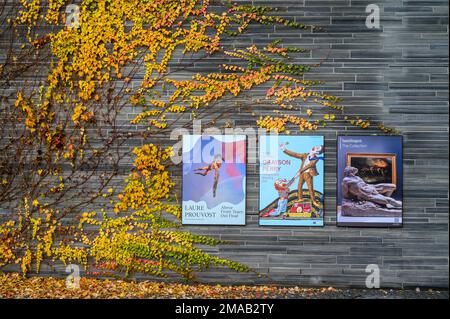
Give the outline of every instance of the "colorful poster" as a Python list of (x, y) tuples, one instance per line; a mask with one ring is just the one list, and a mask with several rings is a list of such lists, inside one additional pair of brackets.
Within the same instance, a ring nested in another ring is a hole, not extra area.
[(402, 225), (403, 200), (403, 175), (402, 166), (403, 160), (402, 137), (398, 136), (338, 136), (337, 147), (338, 161), (337, 170), (337, 225), (342, 226), (359, 226), (398, 227)]
[(245, 209), (246, 185), (246, 135), (216, 135), (212, 136), (192, 135), (184, 135), (183, 140), (183, 152), (182, 223), (193, 225), (245, 225), (246, 219)]
[(259, 223), (263, 226), (323, 226), (324, 180), (324, 140), (322, 136), (293, 136), (269, 135), (260, 137), (260, 170)]

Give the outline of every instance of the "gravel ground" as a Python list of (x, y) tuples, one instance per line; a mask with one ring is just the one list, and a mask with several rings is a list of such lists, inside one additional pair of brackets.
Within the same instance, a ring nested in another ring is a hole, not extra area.
[(448, 290), (422, 290), (418, 289), (416, 290), (406, 289), (402, 290), (398, 289), (338, 289), (335, 291), (330, 291), (324, 292), (320, 291), (313, 295), (306, 294), (297, 294), (289, 295), (288, 298), (302, 298), (337, 299), (449, 299), (449, 294)]

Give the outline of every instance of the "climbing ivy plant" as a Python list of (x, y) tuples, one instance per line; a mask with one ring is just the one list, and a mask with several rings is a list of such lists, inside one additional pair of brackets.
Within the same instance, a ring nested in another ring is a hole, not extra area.
[[(113, 273), (141, 272), (159, 276), (175, 273), (189, 279), (193, 278), (196, 271), (215, 265), (226, 266), (238, 271), (250, 271), (246, 266), (205, 253), (198, 245), (218, 245), (219, 241), (209, 237), (195, 235), (180, 229), (180, 208), (168, 166), (172, 149), (149, 143), (133, 149), (134, 167), (123, 187), (116, 191), (109, 185), (120, 169), (120, 162), (130, 154), (122, 150), (131, 137), (147, 138), (168, 133), (176, 122), (183, 117), (199, 118), (219, 102), (244, 94), (257, 87), (265, 87), (264, 102), (272, 104), (274, 116), (264, 116), (251, 112), (258, 127), (288, 133), (289, 126), (304, 130), (315, 130), (338, 118), (364, 129), (370, 126), (369, 120), (346, 116), (339, 98), (320, 92), (321, 81), (305, 80), (304, 75), (321, 64), (294, 64), (292, 57), (306, 53), (306, 49), (286, 47), (279, 40), (260, 47), (254, 46), (224, 50), (225, 41), (241, 36), (252, 24), (275, 25), (310, 31), (316, 27), (270, 15), (272, 8), (204, 0), (47, 0), (21, 0), (15, 7), (15, 16), (7, 21), (10, 40), (26, 37), (27, 41), (17, 52), (12, 45), (0, 70), (4, 82), (2, 86), (2, 138), (0, 162), (0, 204), (8, 210), (8, 219), (0, 224), (0, 265), (19, 264), (24, 275), (32, 270), (39, 272), (43, 260), (79, 263)], [(182, 79), (177, 74), (212, 56), (226, 57), (229, 63), (218, 66), (217, 72), (198, 74)], [(34, 74), (47, 72), (46, 81), (30, 80), (11, 97), (11, 83), (27, 73)], [(79, 24), (67, 25), (65, 8), (74, 2), (79, 8)], [(131, 106), (135, 116), (124, 124), (122, 114)], [(217, 114), (229, 114), (234, 111), (233, 106), (221, 106)], [(194, 62), (187, 67), (177, 67), (184, 55)], [(106, 203), (99, 211), (85, 211), (99, 202)], [(315, 117), (316, 109), (325, 115), (320, 118)], [(94, 191), (88, 185), (99, 185)], [(146, 130), (135, 130), (138, 125)], [(391, 129), (379, 126), (387, 132)], [(299, 107), (306, 106), (302, 113)]]

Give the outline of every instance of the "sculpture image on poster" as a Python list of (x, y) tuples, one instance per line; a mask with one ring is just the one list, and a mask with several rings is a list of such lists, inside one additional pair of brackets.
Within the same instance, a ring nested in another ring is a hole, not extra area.
[(260, 171), (259, 224), (263, 226), (323, 226), (324, 180), (324, 140), (322, 136), (294, 136), (268, 135), (260, 137)]
[(402, 192), (403, 188), (402, 155), (402, 137), (396, 136), (338, 136), (338, 159), (337, 212), (337, 223), (341, 226), (378, 226), (397, 227), (402, 225), (403, 199)]
[(210, 136), (194, 135), (183, 135), (183, 142), (182, 217), (182, 223), (190, 225), (245, 225), (246, 220), (245, 209), (246, 183), (246, 135), (214, 135)]

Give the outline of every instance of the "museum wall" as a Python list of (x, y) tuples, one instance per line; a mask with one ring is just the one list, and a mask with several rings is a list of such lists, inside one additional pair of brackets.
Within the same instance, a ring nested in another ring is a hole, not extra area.
[[(321, 66), (308, 75), (310, 79), (326, 81), (321, 90), (342, 98), (347, 114), (370, 118), (374, 124), (367, 130), (359, 129), (343, 121), (336, 121), (312, 133), (300, 132), (290, 129), (291, 135), (302, 134), (323, 135), (325, 139), (325, 227), (262, 227), (258, 225), (259, 169), (257, 162), (247, 164), (247, 218), (245, 226), (187, 226), (186, 229), (199, 234), (207, 234), (229, 243), (205, 250), (223, 257), (244, 263), (261, 274), (259, 278), (252, 273), (237, 273), (229, 270), (211, 269), (198, 275), (201, 282), (236, 284), (263, 283), (310, 286), (364, 287), (367, 274), (365, 270), (369, 264), (376, 264), (381, 270), (381, 287), (448, 287), (448, 228), (449, 224), (448, 145), (449, 141), (448, 122), (448, 0), (381, 0), (377, 1), (349, 0), (282, 0), (277, 1), (246, 1), (255, 5), (266, 5), (280, 8), (276, 14), (300, 22), (322, 26), (323, 30), (306, 32), (278, 26), (251, 26), (246, 34), (228, 42), (226, 46), (244, 48), (253, 44), (264, 45), (280, 38), (286, 45), (311, 49), (311, 51), (297, 57), (299, 63), (321, 63)], [(404, 210), (403, 228), (353, 228), (336, 226), (336, 139), (339, 134), (383, 134), (375, 127), (380, 121), (400, 131), (404, 138), (403, 174)], [(254, 105), (253, 112), (263, 116), (273, 114), (272, 107), (253, 101), (251, 94), (214, 106), (211, 115), (225, 103), (234, 103), (237, 112), (222, 121), (230, 121), (234, 127), (256, 128), (255, 119), (246, 106)], [(194, 72), (211, 72), (224, 60), (220, 57), (212, 57), (205, 61), (185, 61), (187, 69), (178, 76), (188, 76)], [(372, 3), (380, 5), (380, 29), (367, 29), (366, 24), (366, 6)], [(175, 143), (167, 136), (156, 136), (146, 141), (130, 140), (129, 148), (152, 140), (168, 145)], [(46, 274), (65, 276), (64, 267), (46, 266), (41, 269)], [(172, 170), (181, 193), (181, 165)], [(134, 117), (137, 111), (130, 108), (130, 114), (124, 114), (124, 120)], [(125, 176), (119, 176), (116, 181), (118, 186)], [(131, 166), (131, 161), (124, 164), (124, 171)], [(180, 126), (192, 121), (187, 118)]]

